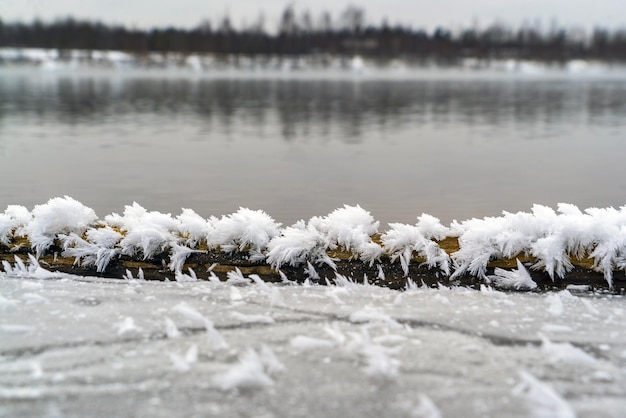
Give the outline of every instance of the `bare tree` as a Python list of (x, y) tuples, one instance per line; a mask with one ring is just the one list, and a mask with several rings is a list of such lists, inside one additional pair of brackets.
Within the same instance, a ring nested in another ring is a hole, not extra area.
[(357, 33), (362, 31), (364, 27), (365, 23), (365, 12), (363, 8), (354, 5), (350, 5), (342, 12), (341, 16), (342, 26), (350, 32), (353, 33)]

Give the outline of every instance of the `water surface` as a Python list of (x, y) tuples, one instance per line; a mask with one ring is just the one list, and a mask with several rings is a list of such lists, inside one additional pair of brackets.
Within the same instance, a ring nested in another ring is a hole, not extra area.
[(56, 196), (69, 195), (95, 209), (99, 216), (120, 211), (134, 200), (149, 209), (178, 214), (181, 207), (191, 207), (203, 216), (229, 214), (241, 206), (264, 210), (285, 224), (330, 212), (343, 204), (359, 204), (383, 222), (412, 222), (424, 211), (447, 221), (498, 214), (502, 211), (529, 210), (532, 204), (573, 203), (582, 206), (620, 206), (626, 203), (626, 135), (626, 80), (613, 77), (533, 76), (375, 77), (258, 77), (202, 76), (162, 72), (80, 71), (49, 71), (0, 68), (0, 178), (0, 207), (16, 203), (30, 207)]

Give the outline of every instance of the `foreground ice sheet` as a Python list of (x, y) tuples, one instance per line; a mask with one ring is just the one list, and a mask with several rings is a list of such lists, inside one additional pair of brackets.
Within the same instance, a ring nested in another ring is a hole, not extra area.
[(458, 416), (569, 417), (617, 417), (626, 416), (626, 334), (624, 330), (625, 305), (623, 296), (584, 293), (574, 290), (548, 294), (504, 293), (486, 289), (414, 289), (402, 292), (343, 281), (341, 286), (272, 285), (261, 282), (151, 282), (140, 280), (116, 280), (57, 275), (51, 278), (14, 277), (0, 272), (0, 417), (59, 416), (110, 416), (334, 417), (454, 417)]

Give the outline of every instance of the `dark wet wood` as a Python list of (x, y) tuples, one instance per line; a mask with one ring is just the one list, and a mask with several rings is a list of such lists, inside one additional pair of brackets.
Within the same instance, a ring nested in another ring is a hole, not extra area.
[[(370, 284), (397, 289), (405, 289), (409, 279), (419, 286), (425, 285), (430, 287), (458, 285), (478, 288), (484, 283), (481, 279), (468, 275), (452, 280), (437, 269), (429, 269), (418, 256), (414, 258), (409, 267), (409, 273), (406, 277), (399, 262), (392, 262), (388, 256), (381, 257), (380, 261), (371, 266), (357, 259), (349, 252), (339, 250), (328, 252), (335, 261), (337, 268), (336, 272), (329, 265), (315, 265), (316, 271), (320, 278), (320, 283), (334, 282), (337, 272), (358, 283), (362, 283), (365, 277)], [(124, 256), (113, 259), (104, 272), (97, 272), (94, 267), (85, 267), (77, 264), (73, 258), (64, 258), (58, 255), (62, 253), (61, 247), (53, 246), (39, 261), (41, 266), (49, 270), (79, 275), (115, 278), (123, 278), (129, 270), (134, 277), (138, 277), (140, 268), (146, 280), (176, 280), (176, 275), (168, 268), (169, 256), (166, 252), (149, 260), (136, 259)], [(229, 272), (239, 269), (245, 277), (255, 273), (266, 282), (281, 282), (282, 278), (280, 272), (263, 262), (252, 262), (245, 252), (225, 253), (218, 250), (192, 253), (187, 259), (182, 272), (189, 274), (189, 268), (193, 270), (199, 280), (208, 280), (212, 273), (222, 280), (226, 280)], [(602, 273), (592, 270), (592, 263), (590, 259), (572, 260), (575, 267), (562, 279), (557, 278), (553, 281), (546, 272), (529, 270), (533, 279), (538, 285), (538, 291), (563, 289), (570, 285), (581, 285), (588, 286), (590, 290), (609, 290), (609, 286)], [(18, 247), (7, 247), (0, 244), (0, 260), (6, 260), (13, 263), (15, 254), (27, 263), (30, 247), (22, 244)], [(304, 266), (296, 267), (285, 265), (279, 269), (291, 281), (304, 282), (307, 278), (311, 279)], [(487, 271), (490, 276), (496, 267), (508, 269), (516, 268), (516, 258), (492, 260)], [(616, 271), (613, 277), (613, 292), (626, 293), (626, 274), (622, 271)], [(440, 246), (449, 254), (458, 250), (458, 241), (453, 237), (440, 242)], [(526, 263), (535, 262), (531, 257), (520, 255), (519, 259)], [(384, 277), (380, 277), (379, 265), (384, 273)]]

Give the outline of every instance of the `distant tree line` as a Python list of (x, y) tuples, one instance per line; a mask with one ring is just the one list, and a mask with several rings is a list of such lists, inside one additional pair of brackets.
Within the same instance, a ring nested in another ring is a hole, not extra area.
[(549, 30), (542, 30), (540, 24), (524, 25), (515, 29), (503, 24), (496, 23), (484, 28), (472, 28), (454, 32), (441, 26), (430, 32), (400, 25), (391, 26), (384, 21), (379, 26), (366, 24), (364, 9), (350, 5), (336, 20), (328, 13), (323, 13), (315, 20), (307, 10), (299, 14), (291, 4), (282, 12), (277, 30), (270, 34), (265, 29), (262, 15), (255, 23), (237, 30), (226, 16), (215, 26), (206, 19), (195, 28), (185, 29), (170, 27), (145, 30), (67, 18), (51, 22), (13, 23), (0, 21), (0, 47), (100, 50), (117, 50), (140, 54), (155, 52), (234, 54), (251, 55), (299, 55), (322, 54), (345, 55), (357, 54), (372, 58), (389, 59), (399, 57), (411, 59), (435, 59), (449, 62), (461, 58), (497, 59), (506, 58), (560, 61), (571, 59), (595, 59), (611, 61), (626, 61), (626, 30), (611, 30), (595, 28), (590, 35), (579, 29), (564, 29), (553, 25)]

